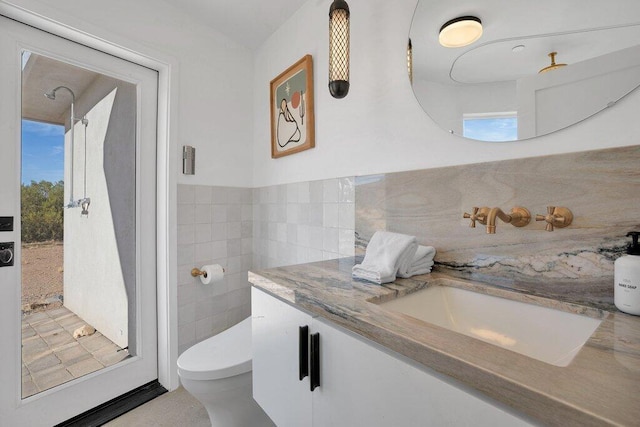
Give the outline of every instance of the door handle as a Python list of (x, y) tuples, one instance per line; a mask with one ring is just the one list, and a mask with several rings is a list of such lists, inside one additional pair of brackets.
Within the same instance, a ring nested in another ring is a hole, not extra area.
[(316, 387), (320, 386), (320, 334), (316, 333), (311, 335), (311, 339), (310, 348), (311, 352), (310, 357), (310, 364), (311, 368), (310, 379), (310, 390), (313, 391)]
[(14, 242), (2, 242), (0, 245), (0, 267), (14, 266)]
[(309, 345), (308, 337), (309, 337), (309, 326), (300, 326), (299, 329), (299, 380), (301, 381), (308, 375)]

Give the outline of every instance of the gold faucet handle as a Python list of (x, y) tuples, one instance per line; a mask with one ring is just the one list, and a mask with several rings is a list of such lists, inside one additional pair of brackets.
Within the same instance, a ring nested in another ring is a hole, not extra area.
[(535, 218), (537, 222), (538, 221), (546, 221), (546, 225), (545, 230), (550, 232), (554, 231), (554, 227), (562, 228), (566, 227), (572, 223), (573, 217), (573, 213), (567, 208), (563, 207), (547, 206), (547, 215), (543, 215), (537, 214)]
[(477, 221), (484, 225), (486, 224), (487, 215), (489, 209), (486, 207), (479, 208), (474, 206), (471, 214), (465, 212), (463, 215), (463, 218), (470, 219), (469, 227), (475, 228)]

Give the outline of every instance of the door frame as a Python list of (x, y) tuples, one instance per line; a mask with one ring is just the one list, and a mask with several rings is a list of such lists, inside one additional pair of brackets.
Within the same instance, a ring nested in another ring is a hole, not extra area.
[(156, 203), (157, 219), (156, 223), (157, 297), (158, 382), (169, 391), (176, 389), (179, 384), (176, 365), (178, 353), (177, 320), (177, 245), (176, 217), (177, 213), (177, 178), (173, 172), (176, 168), (177, 160), (177, 150), (172, 147), (172, 141), (177, 141), (177, 104), (170, 101), (177, 98), (178, 85), (177, 60), (159, 52), (144, 53), (148, 48), (127, 48), (124, 43), (131, 44), (129, 40), (122, 40), (122, 45), (107, 40), (119, 38), (108, 34), (101, 37), (97, 28), (92, 28), (90, 33), (81, 29), (83, 22), (63, 23), (64, 15), (53, 11), (47, 16), (12, 4), (5, 0), (0, 0), (0, 15), (88, 47), (152, 69), (158, 72), (157, 145), (156, 173), (157, 199)]

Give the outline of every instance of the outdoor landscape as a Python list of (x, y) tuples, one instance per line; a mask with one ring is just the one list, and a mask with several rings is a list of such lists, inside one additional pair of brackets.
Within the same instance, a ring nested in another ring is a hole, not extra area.
[(61, 307), (63, 299), (63, 220), (64, 186), (62, 181), (55, 182), (43, 181), (38, 182), (32, 181), (29, 185), (21, 184), (22, 258), (22, 310), (24, 314)]

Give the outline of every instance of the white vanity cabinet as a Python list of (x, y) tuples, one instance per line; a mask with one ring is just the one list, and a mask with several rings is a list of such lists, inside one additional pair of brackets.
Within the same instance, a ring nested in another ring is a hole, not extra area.
[(255, 288), (252, 288), (252, 334), (253, 358), (252, 365), (253, 387), (253, 398), (279, 427), (312, 427), (312, 398), (308, 376), (300, 380), (299, 347), (300, 327), (311, 327), (311, 316)]
[[(458, 426), (522, 426), (531, 424), (472, 394), (472, 390), (463, 390), (435, 372), (430, 372), (401, 356), (319, 317), (313, 317), (253, 287), (252, 294), (253, 328), (253, 376), (254, 398), (279, 427), (326, 426), (408, 427), (445, 425)], [(311, 391), (308, 376), (299, 381), (299, 326), (309, 325), (309, 334), (319, 336), (319, 386)]]

